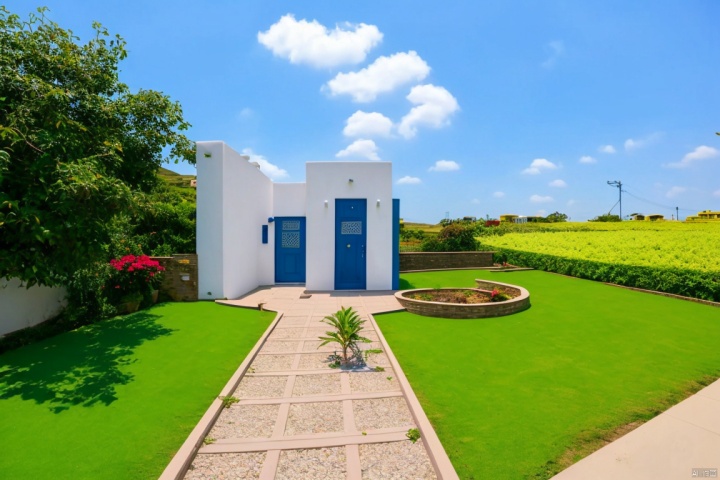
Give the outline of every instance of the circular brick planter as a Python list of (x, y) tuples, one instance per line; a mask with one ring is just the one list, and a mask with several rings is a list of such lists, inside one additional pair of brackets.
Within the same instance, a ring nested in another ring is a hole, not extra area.
[[(470, 304), (465, 304), (427, 301), (408, 298), (405, 295), (437, 290), (429, 288), (399, 291), (395, 293), (396, 300), (409, 312), (425, 316), (455, 319), (470, 319), (496, 317), (508, 315), (522, 311), (530, 307), (530, 298), (529, 293), (525, 288), (508, 284), (483, 280), (475, 280), (479, 288), (465, 290), (478, 290), (487, 292), (498, 289), (518, 296), (507, 301)], [(464, 290), (461, 288), (448, 288), (442, 290)]]

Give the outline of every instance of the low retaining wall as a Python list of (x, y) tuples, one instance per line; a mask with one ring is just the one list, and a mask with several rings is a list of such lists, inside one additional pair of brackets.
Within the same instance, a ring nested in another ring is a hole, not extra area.
[(176, 301), (198, 301), (198, 258), (197, 254), (175, 254), (170, 257), (151, 257), (158, 261), (165, 269), (163, 281), (159, 288), (161, 299)]
[(493, 252), (472, 252), (406, 252), (400, 253), (400, 272), (412, 271), (475, 268), (493, 267)]
[[(482, 280), (477, 280), (478, 290), (489, 291), (496, 289), (517, 295), (518, 296), (507, 301), (470, 304), (451, 303), (419, 300), (405, 297), (405, 294), (436, 290), (431, 288), (408, 290), (396, 292), (395, 296), (399, 303), (411, 313), (426, 316), (450, 319), (469, 319), (488, 318), (509, 315), (525, 310), (530, 307), (530, 299), (529, 292), (524, 288), (518, 286), (497, 282), (493, 282)], [(443, 290), (460, 290), (456, 287)]]
[(36, 325), (57, 315), (63, 307), (66, 290), (62, 287), (49, 287), (36, 285), (27, 289), (20, 280), (14, 278), (9, 280), (0, 279), (0, 336)]

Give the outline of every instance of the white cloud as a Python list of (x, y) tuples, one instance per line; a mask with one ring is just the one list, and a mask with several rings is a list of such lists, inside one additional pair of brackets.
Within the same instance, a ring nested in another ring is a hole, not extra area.
[(398, 185), (413, 185), (422, 183), (421, 179), (417, 177), (407, 176), (405, 176), (401, 178), (396, 182)]
[(550, 187), (561, 188), (567, 187), (567, 186), (566, 182), (561, 179), (557, 179), (552, 181), (548, 184)]
[(505, 193), (500, 191), (497, 191), (493, 193), (493, 197), (497, 198), (501, 198), (505, 197)]
[(249, 161), (258, 163), (262, 172), (272, 180), (277, 180), (285, 178), (289, 176), (287, 171), (271, 163), (263, 156), (255, 153), (249, 148), (245, 148), (242, 152), (243, 155), (247, 155), (249, 157)]
[(657, 142), (662, 136), (662, 132), (656, 132), (641, 138), (637, 139), (628, 138), (624, 143), (624, 147), (626, 151), (629, 151), (645, 147)]
[(533, 160), (528, 168), (524, 169), (521, 173), (529, 175), (535, 175), (539, 174), (543, 171), (557, 169), (557, 165), (543, 158)]
[(368, 52), (382, 41), (383, 35), (376, 26), (362, 23), (357, 25), (347, 23), (330, 30), (315, 20), (309, 22), (304, 19), (297, 21), (292, 14), (287, 14), (265, 32), (258, 32), (257, 38), (260, 43), (273, 52), (275, 56), (288, 59), (292, 64), (307, 64), (318, 68), (333, 67), (344, 64), (356, 64), (364, 61)]
[(543, 196), (535, 194), (530, 197), (530, 201), (534, 203), (547, 203), (552, 202), (555, 200), (550, 196)]
[(345, 94), (350, 95), (355, 102), (369, 102), (375, 100), (378, 94), (389, 92), (407, 83), (421, 81), (430, 73), (430, 67), (414, 50), (406, 53), (403, 52), (377, 58), (372, 64), (356, 72), (339, 73), (327, 83), (326, 87), (333, 96)]
[(393, 122), (389, 118), (378, 112), (365, 112), (358, 110), (346, 120), (346, 125), (343, 131), (345, 136), (354, 137), (389, 137), (393, 126)]
[(588, 164), (593, 164), (597, 162), (596, 159), (591, 156), (585, 155), (586, 156), (582, 156), (579, 160), (579, 163)]
[(335, 157), (340, 158), (350, 157), (357, 158), (363, 158), (374, 161), (380, 161), (380, 158), (377, 153), (378, 148), (373, 140), (365, 139), (358, 139), (346, 148), (337, 153)]
[(714, 191), (712, 195), (716, 197), (720, 197), (720, 190), (715, 190), (717, 191)]
[(416, 105), (403, 117), (398, 126), (398, 131), (404, 138), (408, 139), (414, 137), (417, 132), (417, 128), (422, 125), (434, 128), (440, 128), (449, 124), (449, 117), (459, 109), (457, 101), (449, 91), (442, 87), (435, 86), (431, 84), (414, 86), (406, 98), (412, 103)]
[(672, 186), (665, 195), (668, 198), (674, 198), (683, 193), (687, 190), (685, 187), (676, 186)]
[(455, 171), (460, 169), (460, 165), (454, 161), (448, 160), (439, 160), (435, 162), (434, 166), (431, 167), (427, 170), (433, 172), (442, 172)]
[(680, 162), (671, 163), (666, 165), (667, 167), (674, 168), (685, 168), (691, 166), (695, 162), (713, 158), (720, 155), (720, 152), (714, 148), (703, 145), (697, 147), (691, 152), (686, 154)]
[(565, 51), (564, 42), (555, 40), (557, 41), (552, 41), (545, 45), (545, 49), (550, 56), (540, 65), (544, 68), (548, 69), (554, 67), (560, 57), (564, 54)]
[(607, 145), (599, 146), (598, 151), (602, 153), (612, 154), (616, 153), (616, 148), (611, 145)]

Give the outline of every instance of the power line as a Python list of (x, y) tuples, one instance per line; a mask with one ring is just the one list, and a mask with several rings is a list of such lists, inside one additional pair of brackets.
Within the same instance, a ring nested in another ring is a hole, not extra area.
[(630, 192), (624, 189), (624, 192), (634, 198), (643, 202), (651, 204), (665, 209), (674, 210), (681, 210), (689, 212), (696, 212), (701, 211), (698, 209), (693, 209), (677, 207), (673, 207), (662, 204), (648, 200), (644, 198), (637, 196)]

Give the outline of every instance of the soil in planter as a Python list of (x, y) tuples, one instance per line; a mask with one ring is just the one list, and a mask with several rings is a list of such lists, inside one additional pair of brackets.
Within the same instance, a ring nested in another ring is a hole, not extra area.
[[(407, 295), (408, 298), (416, 300), (430, 301), (446, 303), (466, 304), (491, 303), (491, 294), (487, 292), (466, 289), (454, 290), (446, 290), (430, 290)], [(507, 296), (507, 300), (516, 296), (507, 292), (503, 292)]]

